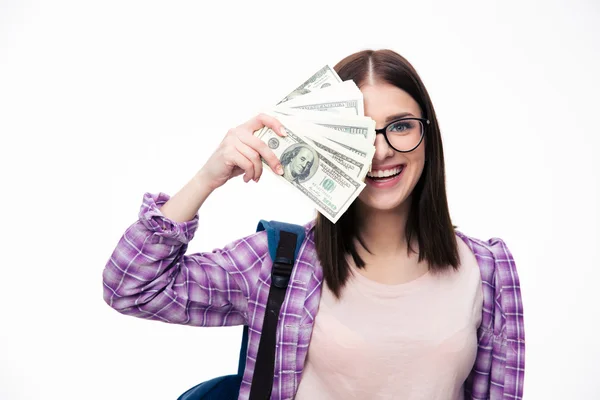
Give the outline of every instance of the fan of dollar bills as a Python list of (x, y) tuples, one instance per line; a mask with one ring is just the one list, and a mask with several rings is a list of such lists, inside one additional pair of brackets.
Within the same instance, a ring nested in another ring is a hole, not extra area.
[(362, 93), (352, 80), (343, 81), (331, 67), (326, 65), (288, 95), (275, 106), (264, 112), (277, 118), (285, 127), (288, 135), (284, 137), (279, 136), (269, 128), (264, 128), (253, 133), (268, 145), (279, 158), (285, 173), (277, 178), (292, 185), (311, 200), (319, 211), (335, 224), (364, 188), (366, 175), (370, 170), (375, 148), (375, 121), (364, 115), (364, 106)]

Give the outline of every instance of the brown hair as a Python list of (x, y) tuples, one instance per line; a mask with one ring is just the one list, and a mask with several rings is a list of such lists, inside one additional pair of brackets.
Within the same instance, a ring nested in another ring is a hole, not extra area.
[[(432, 102), (421, 80), (413, 66), (402, 56), (391, 50), (364, 50), (348, 56), (340, 61), (334, 68), (342, 80), (353, 80), (359, 87), (372, 78), (376, 81), (389, 83), (407, 92), (419, 105), (425, 118), (429, 119), (430, 123), (426, 128), (425, 137), (425, 163), (423, 172), (411, 195), (412, 199), (410, 211), (405, 230), (409, 252), (414, 250), (410, 248), (413, 238), (417, 240), (419, 251), (418, 261), (426, 260), (431, 271), (440, 271), (452, 267), (457, 269), (459, 264), (458, 249), (448, 207), (445, 185), (445, 169), (441, 135)], [(350, 274), (349, 266), (346, 258), (349, 253), (358, 268), (364, 268), (365, 263), (357, 252), (354, 241), (355, 237), (367, 249), (358, 234), (355, 218), (356, 207), (355, 202), (335, 224), (319, 213), (315, 225), (315, 239), (317, 255), (324, 271), (324, 279), (329, 288), (338, 298)]]

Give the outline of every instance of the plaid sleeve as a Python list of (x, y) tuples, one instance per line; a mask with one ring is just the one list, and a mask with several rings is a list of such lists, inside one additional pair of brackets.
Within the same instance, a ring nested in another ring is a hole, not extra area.
[(471, 247), (480, 265), (482, 274), (484, 299), (482, 323), (478, 332), (478, 351), (474, 367), (465, 384), (465, 398), (476, 400), (517, 400), (523, 398), (524, 371), (525, 365), (525, 339), (523, 313), (519, 279), (513, 257), (505, 243), (500, 239), (494, 238), (487, 241), (471, 240)]
[(496, 262), (496, 279), (497, 291), (500, 304), (501, 319), (503, 322), (500, 328), (499, 337), (506, 345), (503, 354), (505, 358), (503, 365), (504, 373), (499, 373), (498, 380), (503, 382), (503, 400), (514, 399), (522, 399), (523, 393), (525, 358), (525, 338), (523, 309), (519, 279), (514, 258), (505, 243), (500, 239), (494, 239), (492, 247)]
[(267, 232), (259, 232), (233, 242), (223, 248), (204, 253), (186, 254), (188, 243), (193, 237), (198, 225), (197, 214), (191, 221), (177, 223), (163, 216), (160, 208), (170, 197), (163, 193), (153, 194), (145, 193), (138, 220), (125, 231), (111, 255), (103, 271), (103, 296), (106, 303), (122, 314), (170, 323), (199, 326), (219, 326), (240, 325), (247, 322), (248, 300), (256, 286), (263, 260), (268, 254)]

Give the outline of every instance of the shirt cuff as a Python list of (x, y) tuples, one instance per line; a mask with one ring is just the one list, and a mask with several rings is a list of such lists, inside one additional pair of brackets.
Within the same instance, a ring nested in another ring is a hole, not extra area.
[(155, 234), (162, 237), (174, 239), (186, 244), (191, 241), (198, 226), (198, 213), (191, 220), (183, 222), (176, 222), (164, 216), (159, 208), (170, 199), (170, 195), (160, 192), (158, 193), (145, 193), (143, 199), (143, 203), (140, 208), (139, 217), (140, 222), (149, 230)]

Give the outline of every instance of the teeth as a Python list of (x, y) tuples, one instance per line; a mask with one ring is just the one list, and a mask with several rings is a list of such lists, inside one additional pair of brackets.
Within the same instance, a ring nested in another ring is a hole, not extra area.
[(372, 171), (367, 174), (370, 177), (375, 177), (380, 178), (387, 177), (398, 174), (402, 171), (403, 167), (397, 167), (397, 168), (382, 170), (376, 170)]

